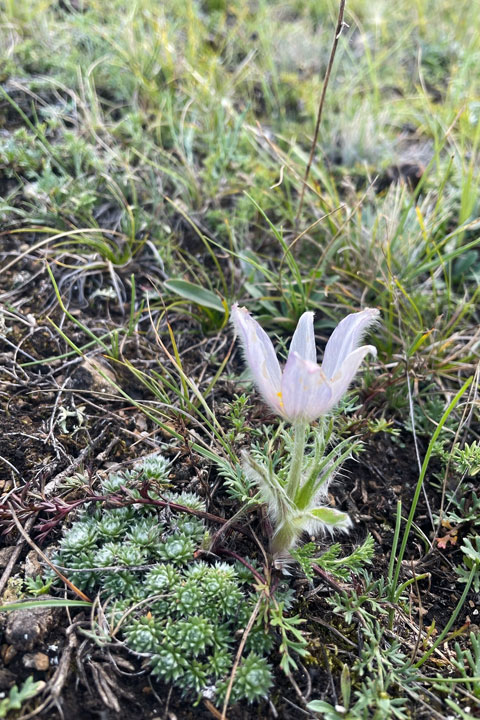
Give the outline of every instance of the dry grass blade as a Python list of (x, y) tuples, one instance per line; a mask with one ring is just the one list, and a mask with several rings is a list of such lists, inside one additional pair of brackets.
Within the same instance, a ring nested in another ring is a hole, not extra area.
[(221, 716), (221, 720), (226, 720), (226, 715), (231, 694), (238, 666), (240, 662), (247, 639), (252, 629), (260, 609), (261, 604), (264, 598), (264, 593), (262, 591), (251, 614), (247, 625), (244, 631), (235, 659), (227, 688)]
[[(18, 540), (17, 544), (5, 568), (0, 579), (0, 596), (2, 595), (10, 577), (12, 571), (19, 557), (26, 539), (22, 533), (21, 536)], [(33, 514), (27, 521), (25, 527), (25, 533), (28, 537), (28, 534), (32, 528), (37, 517), (37, 514)]]
[(326, 93), (340, 36), (344, 26), (344, 13), (346, 0), (340, 0), (338, 16), (334, 39), (324, 79), (317, 115), (316, 124), (309, 157), (304, 177), (301, 188), (299, 204), (296, 217), (296, 223), (298, 223), (303, 207), (305, 189), (313, 160), (319, 132)]
[(44, 561), (56, 574), (80, 599), (87, 602), (91, 602), (90, 598), (86, 595), (61, 573), (30, 537), (21, 524), (16, 514), (12, 504), (8, 502), (12, 518), (18, 530), (25, 540), (37, 553)]

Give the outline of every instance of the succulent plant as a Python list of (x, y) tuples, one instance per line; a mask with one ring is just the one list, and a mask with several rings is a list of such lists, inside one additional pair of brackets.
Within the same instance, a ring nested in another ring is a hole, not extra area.
[[(203, 695), (223, 700), (232, 670), (236, 647), (258, 597), (251, 592), (252, 574), (241, 565), (195, 559), (195, 552), (205, 541), (208, 531), (204, 520), (185, 512), (176, 512), (174, 507), (163, 508), (141, 504), (110, 508), (99, 503), (92, 503), (80, 513), (77, 520), (65, 530), (56, 561), (61, 567), (85, 571), (74, 575), (75, 584), (82, 589), (97, 590), (105, 601), (114, 602), (114, 615), (121, 622), (125, 644), (135, 652), (149, 655), (152, 674), (165, 682), (174, 684), (184, 695), (197, 698)], [(259, 618), (246, 642), (248, 655), (238, 666), (232, 692), (232, 700), (252, 702), (266, 695), (272, 681), (271, 670), (264, 655), (271, 650), (272, 640)], [(170, 470), (170, 463), (158, 453), (135, 465), (135, 470), (125, 474), (113, 473), (102, 481), (102, 493), (117, 494), (126, 486), (131, 494), (140, 497), (138, 489), (145, 478), (165, 482)], [(169, 491), (161, 494), (161, 498), (196, 511), (205, 511), (205, 502), (195, 494), (184, 492), (177, 495)]]

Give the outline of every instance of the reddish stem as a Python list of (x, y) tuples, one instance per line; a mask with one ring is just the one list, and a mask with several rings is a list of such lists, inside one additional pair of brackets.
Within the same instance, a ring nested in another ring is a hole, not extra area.
[[(42, 512), (52, 513), (56, 512), (58, 516), (52, 520), (40, 524), (36, 526), (37, 530), (41, 531), (41, 536), (43, 540), (46, 535), (62, 519), (73, 510), (82, 505), (91, 502), (106, 502), (119, 507), (123, 507), (136, 504), (141, 504), (166, 508), (168, 507), (176, 511), (186, 513), (223, 525), (227, 523), (228, 519), (203, 511), (194, 509), (166, 500), (159, 500), (148, 497), (133, 498), (132, 497), (125, 499), (117, 495), (104, 496), (100, 495), (91, 495), (68, 504), (63, 502), (54, 504), (50, 501), (31, 508), (32, 512), (44, 511)], [(233, 523), (230, 527), (245, 536), (250, 537), (250, 533), (241, 526)], [(125, 492), (129, 492), (127, 488), (121, 488)]]
[(332, 576), (317, 565), (312, 563), (312, 569), (320, 576), (321, 576), (324, 581), (338, 592), (345, 592), (348, 588), (337, 582)]
[(224, 548), (216, 548), (215, 551), (216, 554), (223, 555), (235, 559), (245, 566), (254, 576), (258, 581), (264, 585), (266, 585), (266, 581), (254, 567), (246, 560), (241, 556), (235, 552)]

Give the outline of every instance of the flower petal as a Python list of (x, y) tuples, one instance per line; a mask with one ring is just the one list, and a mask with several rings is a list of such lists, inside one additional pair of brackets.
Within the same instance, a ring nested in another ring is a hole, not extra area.
[(333, 332), (326, 345), (322, 366), (327, 378), (333, 378), (338, 371), (349, 354), (356, 349), (368, 327), (378, 318), (379, 310), (368, 308), (361, 312), (351, 314), (345, 317), (338, 325)]
[(333, 393), (332, 395), (333, 399), (332, 406), (337, 403), (346, 392), (358, 369), (367, 354), (371, 354), (376, 357), (377, 352), (375, 347), (370, 345), (365, 345), (351, 352), (344, 361), (334, 377), (330, 381)]
[(304, 312), (300, 318), (290, 344), (289, 353), (297, 352), (300, 357), (313, 363), (316, 363), (317, 359), (313, 324), (314, 312)]
[(281, 369), (271, 340), (255, 319), (251, 316), (246, 308), (240, 308), (237, 303), (231, 309), (231, 318), (237, 334), (243, 346), (246, 361), (256, 385), (265, 400), (276, 413), (283, 414), (281, 402)]
[(333, 390), (322, 369), (316, 364), (304, 359), (296, 352), (290, 352), (282, 379), (283, 416), (291, 422), (300, 421), (311, 422), (327, 412), (333, 404)]

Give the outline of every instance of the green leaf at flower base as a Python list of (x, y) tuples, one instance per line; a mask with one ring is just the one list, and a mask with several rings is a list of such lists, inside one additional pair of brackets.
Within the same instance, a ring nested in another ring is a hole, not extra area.
[(322, 507), (309, 510), (309, 514), (326, 525), (335, 526), (343, 526), (347, 527), (350, 521), (347, 514), (331, 508)]
[(226, 306), (216, 294), (205, 288), (181, 279), (170, 279), (164, 283), (165, 288), (175, 293), (183, 298), (191, 301), (200, 306), (209, 308), (217, 311), (223, 314), (226, 312)]

